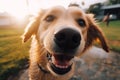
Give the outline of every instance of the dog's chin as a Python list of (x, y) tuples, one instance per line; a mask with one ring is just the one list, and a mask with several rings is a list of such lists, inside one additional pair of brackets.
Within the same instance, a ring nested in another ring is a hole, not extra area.
[[(73, 57), (75, 56), (61, 55), (57, 55), (59, 54), (55, 55), (57, 54), (51, 54), (51, 58), (50, 58), (47, 66), (50, 71), (55, 75), (63, 75), (68, 73), (72, 71), (73, 61)], [(49, 54), (50, 54), (50, 53), (49, 52)]]

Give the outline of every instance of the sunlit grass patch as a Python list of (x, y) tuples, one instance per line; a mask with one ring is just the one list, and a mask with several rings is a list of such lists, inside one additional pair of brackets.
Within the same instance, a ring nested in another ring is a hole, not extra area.
[(28, 59), (29, 44), (30, 42), (23, 44), (22, 45), (22, 41), (20, 36), (21, 36), (23, 32), (23, 28), (22, 30), (17, 29), (13, 29), (9, 28), (11, 29), (0, 29), (0, 80), (4, 80), (10, 75), (18, 73), (19, 69), (20, 69), (24, 66)]
[(100, 23), (100, 26), (105, 34), (106, 38), (107, 36), (108, 42), (108, 43), (111, 49), (116, 51), (119, 52), (120, 52), (120, 21), (119, 20), (117, 21), (110, 21), (110, 23), (108, 27), (104, 24), (106, 23)]

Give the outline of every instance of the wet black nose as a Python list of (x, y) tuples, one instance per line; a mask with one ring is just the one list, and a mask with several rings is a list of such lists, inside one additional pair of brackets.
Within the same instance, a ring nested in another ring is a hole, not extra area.
[(77, 48), (80, 44), (81, 37), (79, 32), (73, 29), (69, 28), (64, 28), (66, 29), (63, 29), (56, 33), (54, 37), (54, 40), (56, 44), (60, 49), (67, 50), (73, 49)]

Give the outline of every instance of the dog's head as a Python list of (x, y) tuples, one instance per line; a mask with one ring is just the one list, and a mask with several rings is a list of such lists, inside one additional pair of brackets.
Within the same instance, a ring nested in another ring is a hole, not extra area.
[(33, 35), (37, 36), (37, 38), (39, 42), (39, 44), (41, 44), (49, 54), (51, 57), (47, 65), (50, 71), (55, 74), (62, 75), (68, 73), (69, 73), (72, 71), (72, 67), (74, 64), (72, 61), (75, 55), (76, 56), (82, 55), (92, 44), (94, 40), (99, 39), (103, 49), (107, 52), (109, 51), (107, 46), (106, 41), (102, 32), (98, 27), (95, 22), (94, 19), (87, 14), (84, 13), (80, 8), (76, 7), (70, 7), (67, 9), (66, 9), (62, 7), (53, 7), (53, 8), (45, 10), (42, 10), (37, 17), (33, 20), (31, 22), (28, 26), (23, 36), (23, 41), (25, 42)]

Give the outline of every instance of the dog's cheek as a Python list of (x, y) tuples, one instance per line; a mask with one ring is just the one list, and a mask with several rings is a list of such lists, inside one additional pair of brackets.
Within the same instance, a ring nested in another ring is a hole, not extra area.
[(44, 42), (44, 38), (45, 40), (47, 33), (48, 35), (48, 31), (43, 27), (45, 27), (43, 23), (41, 23), (41, 25), (39, 27), (37, 35), (39, 39), (39, 40), (43, 45)]
[(52, 31), (47, 31), (44, 36), (43, 42), (45, 49), (51, 53), (53, 53), (53, 49), (52, 51), (54, 44), (53, 40), (54, 36), (51, 32)]
[(83, 53), (83, 51), (85, 47), (85, 41), (84, 36), (81, 36), (81, 39), (79, 48), (78, 48), (76, 56), (81, 56)]

